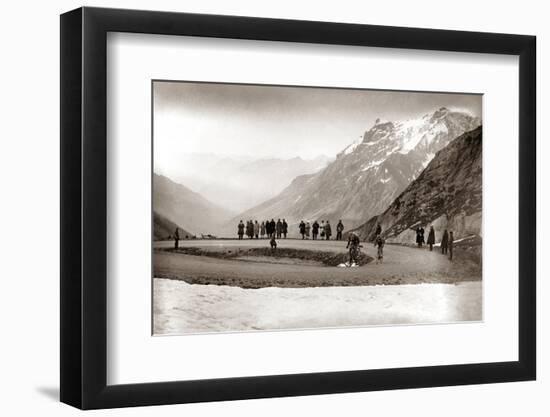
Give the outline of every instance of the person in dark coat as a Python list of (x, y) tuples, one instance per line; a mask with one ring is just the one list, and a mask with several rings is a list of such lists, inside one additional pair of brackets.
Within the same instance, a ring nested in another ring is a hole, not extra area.
[(377, 226), (375, 234), (375, 236), (379, 236), (381, 234), (382, 230), (380, 223), (378, 223)]
[(253, 238), (254, 234), (254, 225), (251, 219), (247, 223), (247, 236), (251, 239)]
[(454, 231), (450, 231), (449, 236), (448, 248), (449, 252), (449, 259), (452, 260), (453, 256), (454, 239), (453, 232)]
[(282, 223), (280, 219), (279, 218), (276, 224), (276, 235), (278, 239), (280, 239), (282, 234)]
[(418, 247), (422, 247), (422, 245), (424, 242), (424, 232), (423, 228), (419, 227), (416, 230), (416, 242), (418, 246)]
[(241, 240), (243, 239), (244, 232), (244, 228), (245, 228), (244, 224), (242, 220), (241, 219), (238, 225), (238, 239)]
[(449, 235), (447, 229), (445, 229), (443, 235), (441, 242), (441, 253), (443, 254), (447, 254), (448, 252)]
[(302, 237), (302, 240), (306, 239), (305, 238), (305, 228), (306, 226), (303, 220), (302, 220), (299, 225), (299, 231)]
[(377, 247), (377, 253), (376, 264), (382, 263), (383, 261), (383, 249), (385, 242), (385, 240), (379, 235), (378, 234), (374, 242), (374, 246)]
[(328, 220), (327, 219), (324, 230), (325, 232), (326, 240), (330, 240), (331, 234), (332, 234), (331, 230), (331, 226)]
[(180, 237), (179, 233), (179, 229), (180, 228), (176, 227), (174, 235), (174, 248), (178, 250)]
[(433, 226), (430, 226), (430, 229), (427, 241), (427, 243), (429, 246), (430, 251), (434, 250), (433, 249), (433, 245), (435, 244), (435, 232)]
[(276, 224), (273, 218), (272, 219), (270, 223), (271, 235), (270, 237), (274, 235), (276, 231)]
[(282, 232), (285, 239), (287, 238), (288, 229), (288, 225), (285, 219), (283, 219), (282, 226)]
[(344, 226), (341, 219), (340, 219), (337, 225), (336, 229), (337, 231), (336, 240), (342, 240), (342, 235), (344, 228)]
[(317, 238), (319, 231), (319, 223), (316, 221), (315, 221), (312, 226), (312, 236), (313, 240), (317, 240)]

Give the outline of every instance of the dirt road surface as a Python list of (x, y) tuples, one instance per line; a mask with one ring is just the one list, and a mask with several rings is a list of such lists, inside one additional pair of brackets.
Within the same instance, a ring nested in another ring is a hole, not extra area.
[[(243, 288), (285, 287), (290, 288), (336, 286), (393, 285), (427, 283), (452, 283), (481, 280), (481, 271), (479, 265), (473, 265), (469, 262), (456, 259), (452, 261), (435, 250), (431, 253), (428, 249), (393, 245), (386, 245), (384, 249), (384, 261), (380, 264), (371, 263), (355, 268), (343, 268), (288, 262), (272, 263), (259, 258), (257, 263), (252, 259), (223, 259), (210, 256), (197, 256), (168, 252), (164, 250), (173, 246), (173, 242), (155, 242), (154, 263), (154, 277), (182, 280), (191, 284), (211, 284), (237, 286)], [(221, 252), (245, 250), (249, 248), (269, 246), (269, 241), (265, 240), (189, 240), (180, 241), (180, 247), (198, 247), (205, 251)], [(289, 248), (336, 252), (346, 252), (346, 242), (282, 239), (277, 241), (279, 248)], [(363, 251), (374, 258), (375, 247), (364, 243)]]

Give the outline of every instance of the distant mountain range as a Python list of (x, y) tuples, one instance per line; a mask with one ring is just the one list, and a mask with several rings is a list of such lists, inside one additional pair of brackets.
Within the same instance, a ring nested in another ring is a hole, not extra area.
[(305, 159), (298, 157), (288, 159), (276, 158), (263, 158), (257, 159), (249, 156), (222, 157), (215, 154), (187, 154), (178, 159), (178, 165), (165, 173), (176, 182), (187, 185), (207, 199), (219, 205), (235, 212), (240, 212), (256, 205), (278, 194), (298, 176), (317, 172), (323, 168), (332, 160), (328, 156), (321, 155), (312, 159)]
[(437, 152), (449, 144), (453, 139), (479, 126), (481, 122), (479, 118), (463, 112), (441, 108), (433, 112), (417, 119), (396, 122), (377, 120), (371, 128), (365, 132), (361, 140), (346, 147), (336, 158), (323, 169), (313, 174), (298, 176), (276, 196), (234, 217), (227, 225), (232, 225), (241, 218), (248, 219), (286, 218), (292, 225), (302, 220), (329, 219), (332, 223), (342, 218), (347, 229), (355, 227), (386, 209), (391, 202), (422, 172)]
[(374, 216), (355, 230), (365, 240), (373, 240), (378, 222), (382, 228), (382, 233), (388, 242), (410, 243), (415, 241), (415, 230), (417, 226), (427, 227), (433, 225), (439, 240), (443, 229), (453, 230), (455, 239), (476, 235), (482, 236), (482, 128), (478, 127), (470, 132), (464, 133), (438, 152), (426, 168), (380, 215)]
[(235, 214), (211, 202), (199, 194), (191, 190), (185, 186), (177, 183), (162, 175), (153, 174), (153, 209), (156, 214), (169, 221), (168, 226), (175, 229), (175, 224), (184, 229), (185, 234), (216, 234), (220, 229), (221, 225), (225, 224)]

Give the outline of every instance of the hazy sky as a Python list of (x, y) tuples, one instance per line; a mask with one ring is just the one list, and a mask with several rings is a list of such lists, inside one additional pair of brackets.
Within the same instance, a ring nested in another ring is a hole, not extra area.
[(477, 116), (481, 116), (481, 95), (399, 92), (386, 91), (244, 85), (180, 82), (154, 82), (154, 133), (155, 167), (162, 169), (163, 164), (172, 165), (179, 155), (193, 153), (213, 153), (225, 155), (289, 158), (297, 156), (312, 158), (321, 154), (333, 156), (358, 138), (373, 125), (376, 118), (398, 121), (418, 117), (442, 107), (465, 110)]

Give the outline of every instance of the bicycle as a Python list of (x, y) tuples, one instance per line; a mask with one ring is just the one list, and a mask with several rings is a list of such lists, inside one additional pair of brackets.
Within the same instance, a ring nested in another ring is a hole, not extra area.
[(353, 266), (354, 264), (358, 265), (361, 252), (360, 248), (364, 247), (360, 244), (356, 245), (352, 244), (349, 248), (349, 266)]

